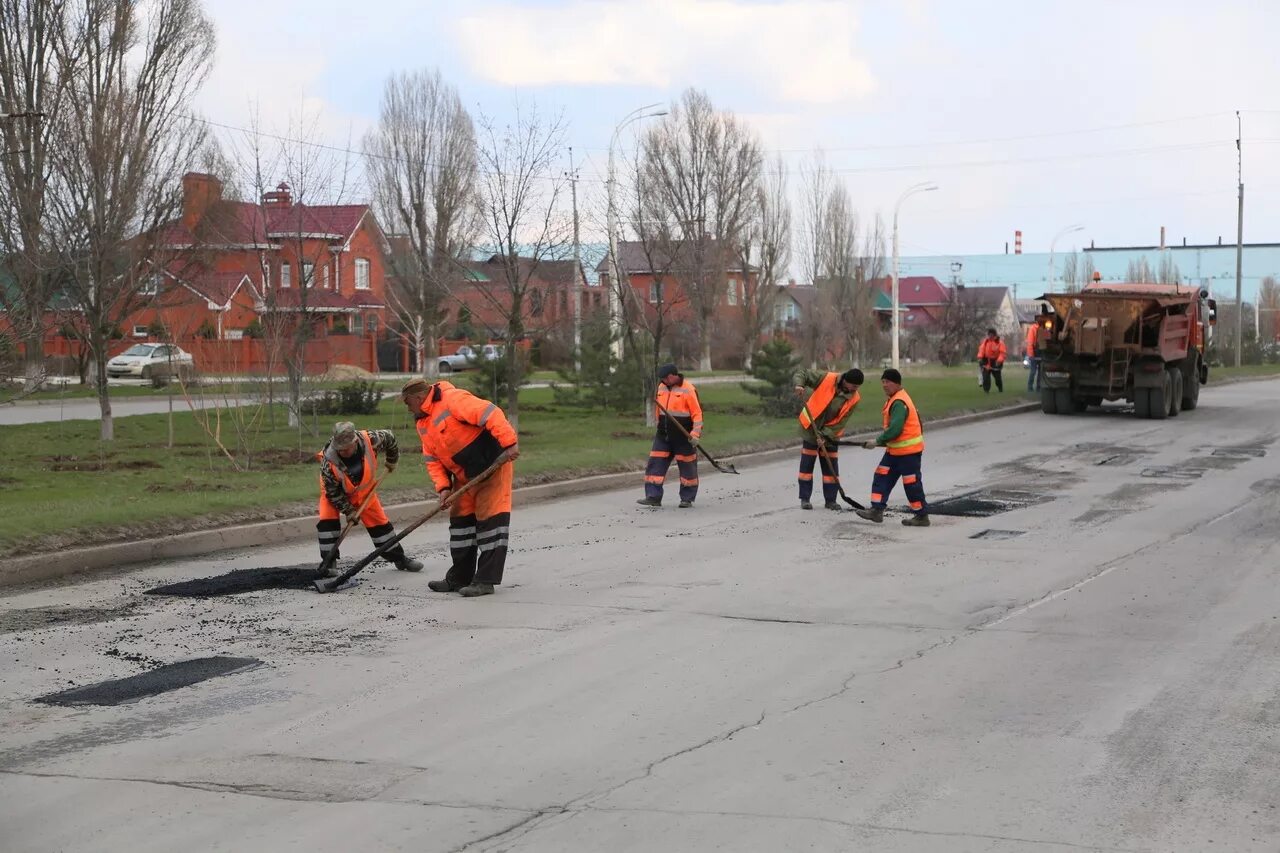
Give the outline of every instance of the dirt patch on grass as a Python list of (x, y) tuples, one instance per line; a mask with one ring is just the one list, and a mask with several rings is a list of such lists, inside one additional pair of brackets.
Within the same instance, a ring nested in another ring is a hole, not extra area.
[(296, 449), (286, 449), (274, 448), (261, 450), (253, 455), (252, 467), (259, 469), (274, 467), (284, 467), (301, 464), (317, 464), (316, 451), (300, 451)]
[(632, 431), (620, 430), (622, 431), (614, 431), (610, 433), (610, 437), (616, 439), (642, 439), (648, 437), (649, 434)]
[(153, 483), (146, 486), (146, 491), (153, 493), (188, 493), (200, 491), (233, 491), (238, 487), (227, 483), (205, 482), (197, 482), (188, 478), (179, 483)]
[(107, 458), (82, 458), (74, 456), (64, 456), (46, 457), (46, 470), (57, 472), (90, 472), (153, 469), (158, 469), (162, 467), (158, 462), (149, 459), (127, 460), (114, 460), (109, 458), (110, 453)]

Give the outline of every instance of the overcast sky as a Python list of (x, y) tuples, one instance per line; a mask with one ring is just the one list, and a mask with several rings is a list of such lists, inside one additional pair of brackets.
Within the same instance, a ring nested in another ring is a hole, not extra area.
[[(749, 2), (742, 0), (627, 0), (623, 2), (365, 0), (354, 9), (350, 0), (205, 0), (219, 37), (216, 66), (196, 106), (213, 122), (245, 126), (256, 102), (265, 128), (288, 133), (290, 115), (305, 110), (326, 143), (346, 147), (374, 121), (383, 79), (401, 69), (438, 67), (473, 111), (503, 118), (518, 99), (566, 115), (588, 206), (599, 197), (614, 122), (646, 102), (669, 102), (690, 85), (705, 90), (718, 106), (749, 118), (765, 146), (795, 165), (816, 145), (824, 148), (864, 214), (889, 216), (900, 191), (916, 182), (933, 179), (941, 189), (908, 200), (901, 215), (904, 254), (1000, 252), (1021, 228), (1026, 251), (1047, 251), (1052, 234), (1076, 222), (1087, 227), (1056, 246), (1153, 244), (1165, 224), (1171, 242), (1233, 242), (1236, 225), (1236, 109), (1244, 116), (1245, 241), (1280, 240), (1280, 4), (1226, 0), (940, 2)], [(601, 237), (592, 215), (584, 239)]]

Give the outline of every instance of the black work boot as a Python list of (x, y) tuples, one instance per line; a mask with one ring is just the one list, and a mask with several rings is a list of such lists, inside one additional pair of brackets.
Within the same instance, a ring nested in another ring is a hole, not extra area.
[(678, 508), (690, 508), (693, 506), (693, 502), (688, 500), (681, 500), (678, 505)]
[(495, 590), (493, 584), (483, 583), (473, 583), (460, 589), (459, 592), (463, 597), (475, 597), (494, 594)]
[(921, 513), (902, 520), (901, 525), (911, 527), (925, 527), (930, 526), (931, 522), (927, 513)]
[(661, 507), (661, 498), (652, 498), (646, 497), (636, 501), (639, 505), (651, 507)]
[(419, 572), (424, 568), (423, 563), (405, 554), (392, 562), (398, 570), (409, 572)]
[(811, 502), (807, 500), (803, 500), (799, 503), (802, 510), (812, 510), (813, 506)]
[(884, 509), (873, 507), (868, 509), (855, 509), (855, 513), (862, 518), (877, 523), (882, 523), (884, 519)]
[(452, 583), (445, 578), (440, 580), (432, 580), (428, 582), (428, 588), (433, 591), (449, 593), (458, 591), (462, 589), (464, 585)]
[(842, 508), (838, 502), (834, 501), (827, 501), (825, 504), (825, 509), (838, 512), (842, 511)]

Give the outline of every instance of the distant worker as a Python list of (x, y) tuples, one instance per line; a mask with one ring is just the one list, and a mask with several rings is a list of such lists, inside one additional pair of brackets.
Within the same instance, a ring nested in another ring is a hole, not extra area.
[(1040, 391), (1040, 382), (1039, 369), (1041, 361), (1038, 347), (1039, 323), (1034, 322), (1028, 326), (1026, 334), (1025, 349), (1028, 369), (1027, 392)]
[(868, 450), (881, 446), (887, 448), (874, 473), (870, 508), (854, 510), (860, 517), (881, 524), (889, 496), (900, 477), (913, 515), (902, 521), (903, 526), (918, 527), (930, 526), (930, 522), (922, 480), (922, 457), (924, 446), (922, 427), (918, 412), (911, 398), (903, 388), (900, 371), (890, 368), (882, 373), (881, 382), (886, 398), (882, 412), (883, 432), (876, 438), (867, 442), (864, 446)]
[[(447, 500), (454, 490), (486, 471), (505, 451), (511, 463), (519, 456), (518, 437), (502, 410), (493, 403), (442, 380), (432, 384), (423, 379), (413, 379), (402, 388), (401, 397), (414, 419), (422, 444), (426, 469), (441, 502)], [(463, 494), (451, 505), (449, 528), (452, 565), (443, 579), (428, 582), (429, 589), (439, 592), (459, 592), (463, 597), (489, 596), (502, 581), (508, 548), (512, 501), (513, 465), (508, 462), (472, 489)]]
[(664, 491), (664, 482), (673, 457), (677, 464), (679, 475), (679, 508), (691, 508), (698, 492), (697, 448), (703, 428), (703, 413), (694, 383), (686, 381), (675, 364), (665, 364), (658, 370), (655, 408), (657, 427), (645, 472), (645, 497), (637, 501), (640, 505), (660, 508)]
[[(859, 389), (864, 380), (864, 373), (856, 368), (841, 373), (803, 369), (796, 372), (794, 380), (796, 395), (803, 397), (807, 390), (812, 389), (798, 417), (801, 427), (802, 449), (798, 477), (800, 506), (804, 510), (812, 510), (813, 474), (816, 460), (820, 464), (823, 497), (826, 509), (838, 511), (838, 440), (843, 434), (845, 425), (860, 400)], [(825, 454), (821, 453), (815, 432), (821, 437)]]
[(987, 336), (979, 345), (977, 357), (982, 373), (982, 386), (985, 393), (989, 393), (993, 376), (998, 392), (1003, 392), (1002, 372), (1007, 353), (1006, 345), (1001, 339), (994, 328), (988, 328)]
[[(322, 560), (328, 559), (341, 535), (341, 517), (363, 524), (375, 547), (379, 547), (395, 537), (394, 528), (372, 488), (375, 481), (379, 451), (384, 454), (386, 471), (390, 473), (396, 466), (399, 456), (396, 438), (391, 430), (357, 430), (352, 422), (340, 422), (335, 425), (331, 438), (319, 455), (321, 488), (319, 502), (318, 538)], [(407, 555), (398, 543), (383, 556), (401, 571), (418, 572), (423, 568), (423, 564)], [(329, 576), (336, 577), (342, 572), (336, 568), (339, 555), (334, 553), (330, 562)], [(357, 517), (357, 510), (367, 497), (369, 501)]]

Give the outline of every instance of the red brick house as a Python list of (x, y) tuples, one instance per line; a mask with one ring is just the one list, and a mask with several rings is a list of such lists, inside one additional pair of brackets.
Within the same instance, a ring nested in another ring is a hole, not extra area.
[[(528, 338), (542, 338), (573, 322), (572, 300), (576, 282), (583, 306), (583, 317), (604, 304), (603, 288), (598, 285), (589, 285), (582, 269), (571, 260), (542, 260), (535, 262), (529, 258), (520, 258), (520, 278), (528, 282), (522, 305), (522, 319)], [(492, 255), (485, 260), (465, 263), (465, 280), (453, 287), (446, 310), (451, 326), (467, 316), (476, 331), (496, 339), (506, 333), (511, 297), (500, 256)]]
[[(930, 333), (939, 329), (950, 298), (950, 288), (933, 276), (906, 276), (899, 278), (899, 297), (900, 323), (903, 334), (918, 330), (925, 333)], [(881, 320), (882, 327), (888, 329), (892, 322), (892, 279), (888, 277), (874, 280), (870, 283), (883, 296), (877, 298), (874, 309)]]

